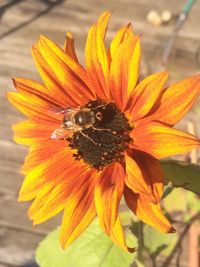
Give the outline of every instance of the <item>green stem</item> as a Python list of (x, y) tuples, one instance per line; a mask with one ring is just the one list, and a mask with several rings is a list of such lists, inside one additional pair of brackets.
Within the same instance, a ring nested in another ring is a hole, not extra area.
[(138, 260), (142, 263), (144, 263), (144, 241), (143, 226), (144, 226), (142, 222), (140, 222), (139, 225), (139, 231), (138, 246)]

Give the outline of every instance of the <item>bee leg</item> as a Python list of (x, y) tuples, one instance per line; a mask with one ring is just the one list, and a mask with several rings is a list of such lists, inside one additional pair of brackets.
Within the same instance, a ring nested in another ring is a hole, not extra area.
[(98, 128), (92, 127), (93, 130), (98, 131), (107, 131), (111, 132), (113, 130), (104, 128)]
[(91, 138), (87, 135), (85, 134), (81, 131), (80, 132), (84, 137), (88, 139), (93, 143), (96, 145), (98, 145), (98, 143), (97, 143)]

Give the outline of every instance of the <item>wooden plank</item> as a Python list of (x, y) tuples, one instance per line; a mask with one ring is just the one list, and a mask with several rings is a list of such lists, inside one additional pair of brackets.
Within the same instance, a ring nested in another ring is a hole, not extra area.
[(34, 252), (39, 243), (44, 237), (44, 235), (23, 231), (21, 231), (18, 229), (9, 228), (9, 227), (0, 226), (0, 236), (1, 240), (0, 253), (0, 262), (5, 264), (8, 265), (14, 266), (18, 266), (23, 267), (21, 266), (34, 258)]
[(4, 140), (0, 140), (0, 147), (1, 151), (4, 151), (4, 153), (1, 153), (0, 156), (0, 160), (4, 160), (13, 161), (19, 164), (22, 164), (26, 154), (27, 154), (27, 147), (20, 145), (16, 144), (13, 142), (8, 141)]
[(20, 165), (15, 161), (8, 163), (4, 160), (5, 161), (0, 161), (0, 165), (7, 164), (7, 168), (0, 168), (0, 225), (12, 227), (23, 230), (24, 229), (31, 232), (42, 233), (46, 233), (53, 229), (60, 224), (61, 220), (61, 215), (54, 218), (38, 226), (33, 227), (32, 223), (29, 219), (27, 213), (29, 207), (31, 203), (18, 202), (17, 197), (18, 199), (18, 193), (24, 178), (24, 176), (19, 174)]
[[(12, 129), (11, 130), (12, 125), (13, 125), (23, 120), (23, 116), (22, 118), (21, 113), (16, 112), (14, 116), (11, 115), (6, 113), (7, 114), (0, 114), (0, 124), (2, 129), (1, 134), (1, 140), (6, 140), (12, 142), (13, 142), (13, 133), (14, 133)], [(19, 117), (17, 116), (19, 113)]]
[[(66, 31), (66, 25), (69, 25), (71, 31), (76, 33), (77, 31), (85, 35), (93, 17), (95, 22), (97, 14), (96, 10), (93, 15), (90, 11), (85, 16), (83, 12), (77, 12), (77, 6), (81, 5), (80, 0), (75, 3), (65, 3), (67, 8), (68, 9), (57, 7), (50, 13), (42, 18), (43, 23), (39, 21), (35, 21), (34, 23), (37, 29), (39, 29), (38, 36), (42, 29), (43, 33), (43, 25), (46, 32), (53, 31), (49, 36), (55, 36), (55, 33), (58, 37)], [(121, 12), (122, 16), (119, 16), (119, 11), (121, 11), (121, 4), (114, 4), (109, 2), (108, 8), (112, 9), (116, 9), (116, 13), (113, 15), (111, 23), (111, 32), (119, 27), (120, 24), (125, 23), (129, 20), (133, 22), (135, 26), (136, 32), (142, 32), (145, 40), (151, 38), (157, 43), (160, 41), (160, 37), (166, 36), (170, 34), (173, 27), (171, 25), (163, 27), (155, 27), (150, 24), (146, 21), (146, 15), (149, 10), (149, 5), (135, 1), (134, 5), (129, 2), (129, 4), (123, 8), (124, 12)], [(180, 39), (181, 47), (186, 52), (194, 52), (199, 45), (197, 38), (200, 37), (198, 34), (198, 27), (190, 29), (186, 30), (185, 29), (180, 32), (180, 38), (184, 38), (189, 36), (188, 45)], [(19, 10), (15, 12), (15, 18), (12, 13), (12, 20), (16, 22), (17, 18), (22, 21), (22, 17), (27, 15), (28, 12), (21, 12), (19, 8)], [(179, 10), (183, 3), (178, 5), (171, 1), (168, 5), (168, 8), (174, 8), (178, 6), (179, 7), (174, 10), (178, 9)], [(197, 11), (194, 7), (193, 11), (192, 16), (186, 24), (186, 26), (194, 20)], [(54, 21), (52, 26), (49, 30), (46, 26), (47, 20), (54, 19)], [(155, 9), (160, 7), (157, 1), (153, 1), (152, 5)], [(22, 3), (21, 6), (31, 10), (32, 6), (27, 6), (26, 7), (27, 3)], [(178, 43), (175, 47), (178, 49), (180, 47)], [(101, 9), (98, 5), (94, 9)], [(62, 19), (62, 24), (60, 23), (60, 19)], [(11, 18), (7, 18), (9, 22)], [(194, 27), (198, 23), (194, 23)], [(9, 11), (7, 15), (9, 17)], [(84, 6), (86, 4), (81, 4)], [(132, 12), (129, 11), (132, 9)], [(32, 34), (30, 38), (32, 38)]]
[(16, 267), (13, 265), (2, 263), (0, 262), (0, 267)]
[(25, 156), (27, 153), (27, 147), (16, 144), (12, 142), (0, 140), (0, 151), (5, 152), (0, 154), (0, 209), (0, 225), (7, 225), (21, 229), (26, 229), (26, 230), (45, 233), (54, 228), (60, 224), (60, 218), (59, 216), (39, 226), (33, 228), (32, 224), (29, 220), (27, 214), (28, 208), (31, 203), (19, 203), (17, 200), (19, 191), (24, 178), (19, 172), (24, 160)]
[[(1, 163), (0, 170), (0, 187), (1, 187), (3, 191), (8, 192), (13, 190), (15, 192), (19, 190), (23, 179), (23, 176), (19, 173), (20, 171), (20, 165), (15, 162), (13, 162), (9, 161), (9, 162), (1, 160), (0, 163)], [(3, 164), (7, 166), (3, 168)], [(15, 177), (14, 179), (12, 178)]]
[(18, 192), (16, 191), (14, 192), (10, 190), (11, 191), (0, 190), (1, 199), (0, 208), (0, 226), (7, 226), (21, 230), (28, 231), (32, 233), (37, 233), (46, 234), (50, 231), (54, 229), (59, 225), (61, 224), (61, 216), (63, 215), (59, 215), (41, 224), (42, 225), (33, 226), (32, 222), (29, 219), (27, 214), (30, 203), (21, 203), (17, 202), (17, 198)]
[[(166, 1), (160, 1), (152, 0), (151, 5), (147, 5), (146, 1), (134, 1), (134, 3), (127, 1), (124, 5), (120, 2), (106, 1), (105, 0), (100, 3), (97, 2), (93, 8), (93, 1), (80, 1), (72, 2), (64, 1), (61, 6), (57, 6), (46, 16), (42, 17), (42, 20), (49, 20), (53, 15), (54, 19), (54, 22), (51, 26), (57, 30), (61, 28), (65, 30), (65, 23), (60, 24), (59, 20), (62, 19), (63, 22), (71, 21), (75, 24), (84, 19), (84, 24), (86, 25), (90, 23), (90, 21), (95, 21), (98, 13), (102, 12), (102, 7), (107, 7), (107, 9), (115, 10), (117, 16), (113, 15), (113, 19), (117, 18), (118, 21), (127, 19), (126, 21), (133, 17), (135, 21), (143, 21), (148, 25), (145, 19), (148, 12), (152, 7), (158, 11), (162, 11), (164, 7), (172, 10), (172, 12), (180, 12), (185, 2), (183, 1), (168, 1), (166, 5)], [(20, 21), (45, 7), (39, 0), (36, 4), (31, 1), (25, 1), (20, 4), (21, 5), (15, 6), (15, 12), (7, 12), (6, 17), (6, 21), (4, 24), (13, 22), (16, 23), (18, 19)], [(198, 34), (198, 25), (199, 24), (195, 23), (197, 18), (198, 21), (198, 9), (196, 4), (192, 11), (192, 15), (189, 19), (187, 26), (189, 27), (192, 22), (193, 24), (193, 33), (197, 30)], [(191, 29), (189, 29), (187, 33), (192, 34)], [(90, 10), (88, 10), (87, 5), (90, 5)], [(40, 24), (41, 29), (45, 24)], [(12, 15), (12, 21), (11, 18), (11, 13)], [(159, 28), (156, 29), (159, 31)]]

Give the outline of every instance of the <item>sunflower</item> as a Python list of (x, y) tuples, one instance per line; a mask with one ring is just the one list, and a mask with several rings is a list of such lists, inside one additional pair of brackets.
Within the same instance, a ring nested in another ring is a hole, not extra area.
[(163, 214), (159, 203), (163, 193), (163, 174), (159, 163), (159, 159), (192, 150), (200, 145), (200, 140), (190, 134), (172, 128), (184, 115), (190, 109), (200, 92), (200, 75), (188, 78), (166, 88), (165, 84), (169, 74), (165, 71), (153, 74), (139, 82), (140, 44), (140, 36), (133, 34), (131, 23), (119, 29), (112, 41), (108, 49), (106, 49), (104, 40), (111, 12), (104, 12), (90, 29), (87, 38), (85, 52), (86, 66), (84, 67), (79, 63), (75, 50), (72, 34), (68, 31), (63, 49), (42, 35), (37, 44), (33, 46), (33, 56), (44, 84), (32, 80), (19, 78), (13, 80), (18, 93), (8, 93), (8, 99), (13, 105), (29, 118), (13, 126), (15, 134), (13, 139), (18, 143), (28, 145), (29, 149), (22, 171), (26, 176), (19, 195), (19, 201), (27, 201), (34, 200), (29, 210), (29, 216), (35, 225), (41, 223), (64, 210), (60, 236), (60, 241), (63, 249), (72, 243), (98, 215), (100, 225), (105, 232), (118, 246), (127, 251), (131, 251), (126, 244), (123, 230), (119, 216), (119, 206), (123, 195), (128, 207), (140, 220), (163, 233), (170, 233), (175, 231), (171, 224)]

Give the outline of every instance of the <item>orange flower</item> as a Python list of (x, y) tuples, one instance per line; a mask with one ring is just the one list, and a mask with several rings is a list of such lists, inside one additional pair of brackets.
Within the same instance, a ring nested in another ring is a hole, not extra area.
[(163, 174), (160, 167), (159, 159), (188, 151), (200, 146), (200, 140), (190, 134), (172, 128), (184, 115), (190, 109), (200, 92), (200, 75), (187, 78), (167, 88), (163, 89), (168, 76), (166, 71), (161, 72), (151, 75), (140, 82), (138, 77), (140, 57), (140, 37), (134, 34), (130, 24), (121, 28), (113, 39), (107, 51), (104, 40), (110, 13), (105, 11), (100, 17), (97, 23), (92, 26), (89, 31), (86, 44), (86, 67), (82, 66), (78, 61), (74, 46), (74, 41), (71, 33), (67, 33), (64, 50), (50, 40), (45, 37), (41, 36), (38, 43), (33, 46), (33, 56), (43, 81), (44, 85), (35, 81), (26, 79), (14, 79), (14, 84), (19, 93), (8, 93), (9, 101), (30, 119), (17, 124), (13, 128), (15, 132), (14, 140), (19, 143), (29, 145), (30, 149), (22, 170), (26, 177), (20, 192), (19, 201), (26, 201), (35, 199), (29, 210), (29, 215), (36, 225), (64, 210), (60, 239), (61, 245), (65, 248), (75, 240), (93, 220), (97, 215), (101, 227), (117, 245), (127, 251), (124, 235), (118, 214), (120, 201), (123, 195), (128, 206), (139, 219), (162, 232), (169, 233), (175, 231), (163, 214), (159, 204), (163, 191)]

